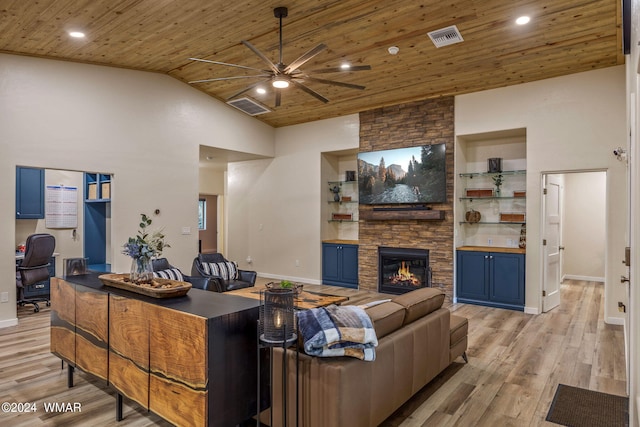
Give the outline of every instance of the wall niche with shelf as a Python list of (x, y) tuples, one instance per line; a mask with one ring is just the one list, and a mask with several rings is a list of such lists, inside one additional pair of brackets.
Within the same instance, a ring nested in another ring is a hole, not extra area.
[[(517, 248), (526, 223), (526, 190), (527, 186), (526, 129), (509, 130), (472, 135), (458, 136), (456, 144), (456, 175), (455, 190), (457, 239), (456, 246), (479, 246)], [(501, 158), (501, 169), (490, 171), (489, 162), (492, 158)]]
[(321, 155), (321, 181), (322, 189), (320, 193), (322, 198), (321, 203), (321, 236), (323, 241), (335, 239), (354, 241), (358, 241), (358, 216), (359, 212), (357, 170), (357, 149), (332, 152), (326, 152)]

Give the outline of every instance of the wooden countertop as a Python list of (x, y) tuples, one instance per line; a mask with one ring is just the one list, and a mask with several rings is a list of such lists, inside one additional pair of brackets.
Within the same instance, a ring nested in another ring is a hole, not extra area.
[(360, 243), (356, 240), (345, 240), (335, 239), (332, 239), (328, 240), (323, 240), (322, 243), (339, 244), (346, 244), (357, 245)]
[(455, 249), (462, 251), (473, 251), (492, 252), (507, 253), (522, 254), (526, 254), (526, 249), (518, 248), (499, 247), (491, 246), (462, 246)]

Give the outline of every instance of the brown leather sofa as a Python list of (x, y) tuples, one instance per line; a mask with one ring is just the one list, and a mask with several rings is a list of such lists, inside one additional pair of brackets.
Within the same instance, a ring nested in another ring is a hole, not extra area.
[[(366, 309), (373, 322), (379, 344), (376, 350), (376, 361), (369, 362), (347, 357), (323, 358), (309, 356), (300, 351), (298, 370), (298, 425), (306, 427), (370, 427), (377, 426), (461, 355), (466, 362), (467, 334), (468, 326), (467, 319), (452, 315), (448, 309), (442, 307), (445, 296), (440, 290), (433, 288), (425, 288), (394, 297), (391, 301)], [(273, 361), (273, 426), (283, 425), (282, 384), (282, 349), (275, 349)], [(295, 352), (287, 351), (288, 364), (287, 425), (295, 425), (296, 404), (295, 393), (296, 381)]]

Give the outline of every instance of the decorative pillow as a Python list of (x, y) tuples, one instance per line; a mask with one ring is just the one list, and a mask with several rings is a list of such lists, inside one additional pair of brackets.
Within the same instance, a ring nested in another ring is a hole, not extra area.
[(183, 276), (180, 271), (176, 268), (172, 268), (164, 270), (156, 271), (153, 272), (153, 276), (157, 278), (171, 279), (172, 280), (182, 281), (184, 280)]
[(202, 263), (203, 269), (206, 275), (222, 277), (225, 280), (234, 280), (238, 279), (238, 266), (236, 262), (221, 262), (217, 263)]

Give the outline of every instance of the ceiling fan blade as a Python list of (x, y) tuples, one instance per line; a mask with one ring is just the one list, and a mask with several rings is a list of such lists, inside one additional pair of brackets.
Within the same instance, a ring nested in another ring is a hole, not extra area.
[(272, 76), (269, 74), (262, 74), (262, 75), (240, 76), (227, 77), (219, 78), (204, 79), (202, 80), (191, 81), (187, 82), (190, 84), (199, 83), (204, 83), (216, 81), (220, 81), (231, 80), (249, 78), (270, 77)]
[(277, 89), (276, 87), (275, 92), (275, 96), (276, 94), (275, 101), (275, 107), (279, 107), (281, 104), (281, 89)]
[(291, 80), (291, 81), (294, 85), (302, 90), (308, 94), (316, 98), (324, 103), (328, 103), (330, 101), (329, 100), (313, 90), (309, 88), (303, 84), (295, 80)]
[(322, 51), (328, 47), (325, 44), (321, 43), (301, 56), (290, 64), (285, 68), (284, 73), (286, 74), (290, 73), (298, 68), (318, 54), (322, 52)]
[(344, 69), (340, 67), (336, 67), (320, 69), (317, 70), (307, 71), (308, 74), (330, 73), (341, 72), (347, 72), (358, 71), (371, 70), (371, 66), (369, 65), (363, 65), (361, 66), (352, 66), (348, 69)]
[(270, 79), (265, 79), (267, 80), (262, 80), (251, 85), (240, 91), (236, 93), (231, 96), (227, 97), (227, 100), (230, 100), (253, 89), (269, 80)]
[(320, 83), (349, 88), (361, 90), (365, 90), (365, 86), (342, 82), (331, 80), (321, 79), (307, 76), (305, 77), (300, 77), (301, 79)]
[(280, 71), (276, 65), (268, 58), (254, 46), (250, 43), (248, 41), (242, 40), (241, 42), (251, 50), (264, 62), (268, 65), (270, 69), (276, 73), (280, 73)]
[(266, 70), (257, 69), (257, 68), (248, 67), (240, 65), (221, 62), (215, 61), (196, 58), (187, 58), (190, 60), (208, 63), (219, 65), (228, 66), (232, 67), (245, 69), (263, 72)]

